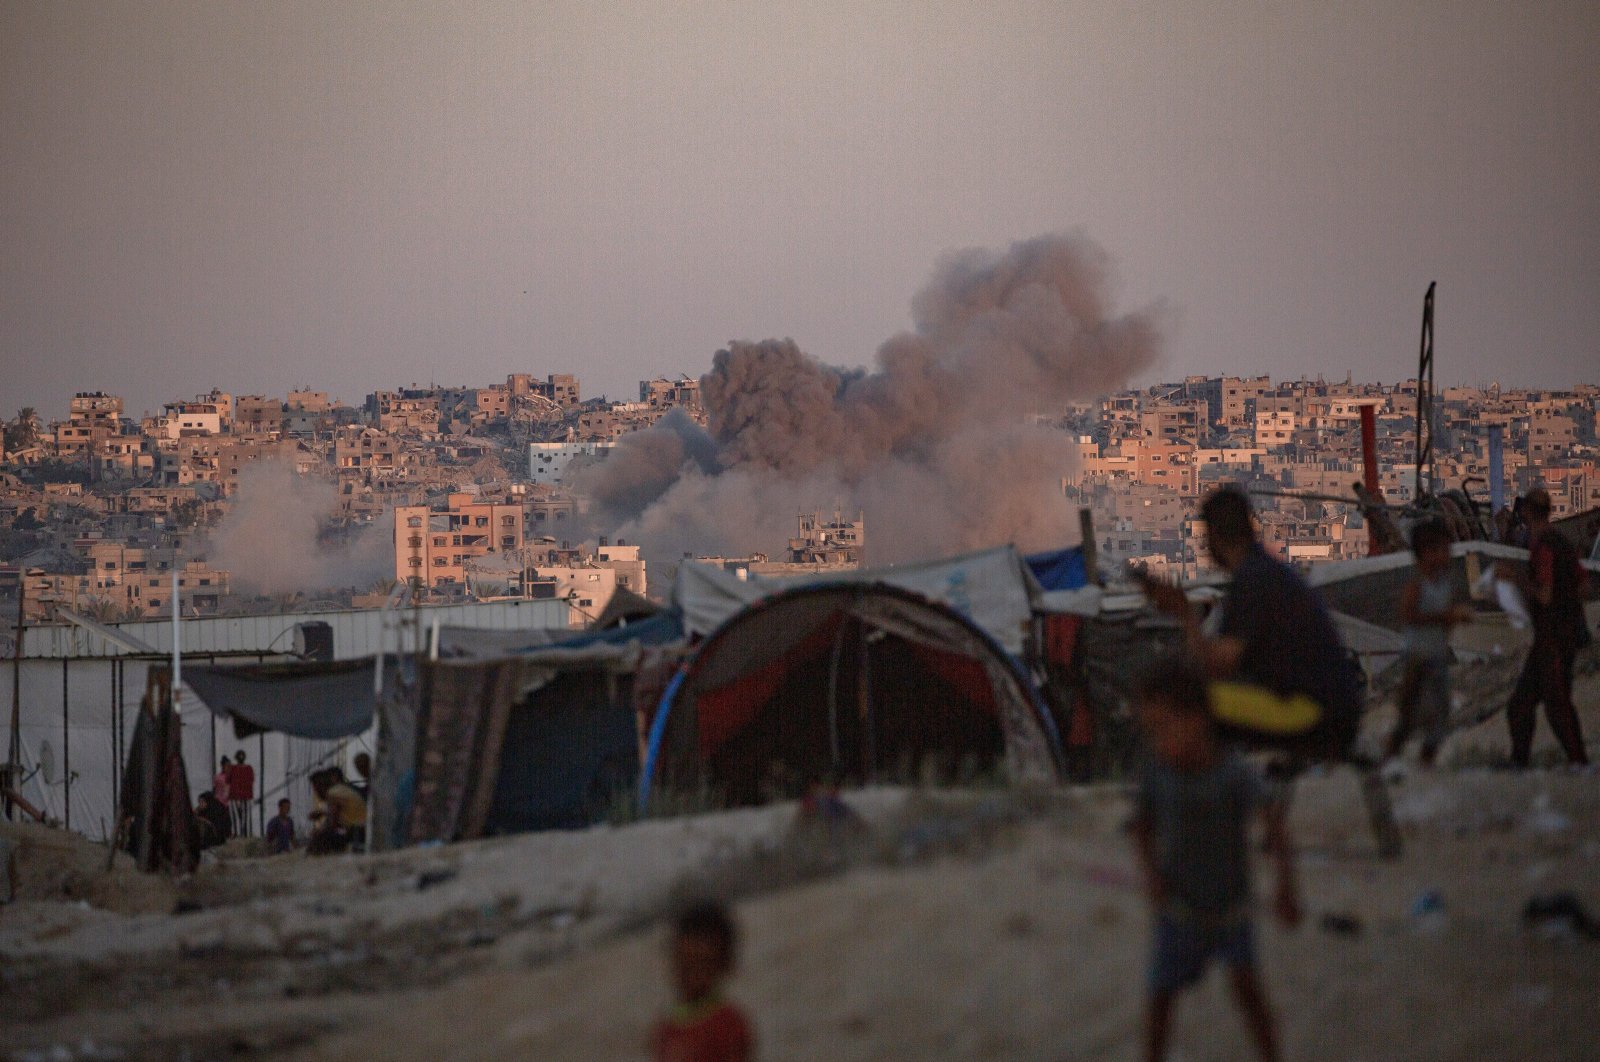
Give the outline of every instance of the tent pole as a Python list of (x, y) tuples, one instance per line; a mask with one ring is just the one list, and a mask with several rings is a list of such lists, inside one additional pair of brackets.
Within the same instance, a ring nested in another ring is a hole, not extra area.
[(171, 702), (174, 713), (181, 713), (181, 602), (179, 589), (180, 584), (176, 558), (175, 557), (171, 580), (172, 598), (172, 653)]
[[(120, 799), (123, 762), (123, 722), (122, 701), (125, 691), (125, 679), (121, 660), (112, 660), (112, 668), (114, 693), (113, 698), (113, 758), (116, 770), (112, 805), (114, 809), (120, 808)], [(120, 813), (115, 821), (120, 824)], [(112, 829), (116, 829), (115, 822)]]
[(1080, 535), (1080, 548), (1082, 552), (1088, 584), (1092, 586), (1099, 584), (1097, 546), (1093, 524), (1092, 510), (1087, 506), (1079, 509)]
[(868, 629), (866, 623), (860, 623), (860, 656), (857, 672), (858, 709), (862, 732), (863, 784), (875, 781), (876, 756), (875, 729), (871, 709)]
[(67, 830), (71, 831), (71, 788), (72, 774), (70, 764), (70, 724), (68, 686), (69, 678), (69, 658), (62, 657), (62, 725), (63, 729), (62, 754), (62, 767), (65, 783), (63, 804), (64, 808), (64, 825)]
[(838, 687), (842, 645), (846, 630), (846, 624), (842, 622), (835, 637), (830, 665), (830, 676), (828, 692), (828, 718), (831, 761), (831, 769), (837, 774), (841, 766), (840, 753), (838, 715)]
[(112, 756), (111, 761), (112, 806), (116, 807), (116, 796), (118, 788), (118, 777), (119, 765), (117, 761), (117, 718), (116, 703), (117, 699), (116, 670), (116, 661), (111, 659), (108, 663), (108, 670), (111, 698), (110, 711), (111, 731), (110, 735)]
[(14, 650), (12, 685), (12, 704), (6, 781), (8, 786), (13, 784), (18, 775), (21, 761), (20, 725), (20, 664), (22, 659), (25, 630), (25, 616), (24, 605), (26, 585), (26, 571), (24, 566), (19, 566), (16, 635)]

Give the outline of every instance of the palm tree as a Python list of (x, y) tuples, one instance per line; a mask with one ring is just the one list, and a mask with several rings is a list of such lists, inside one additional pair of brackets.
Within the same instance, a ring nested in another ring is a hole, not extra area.
[(5, 426), (4, 439), (6, 450), (27, 449), (38, 444), (41, 424), (40, 419), (34, 407), (26, 406), (20, 409), (11, 423)]

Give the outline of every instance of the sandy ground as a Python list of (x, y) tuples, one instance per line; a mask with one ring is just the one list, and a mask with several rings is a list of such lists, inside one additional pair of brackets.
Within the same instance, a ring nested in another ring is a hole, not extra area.
[[(0, 1047), (13, 1058), (602, 1059), (641, 1058), (650, 1018), (667, 1005), (661, 916), (684, 896), (713, 888), (737, 896), (745, 947), (732, 992), (753, 1014), (765, 1059), (1121, 1059), (1137, 1057), (1148, 921), (1125, 836), (1126, 795), (1116, 786), (1043, 793), (869, 791), (847, 795), (866, 826), (841, 834), (799, 822), (793, 805), (364, 857), (225, 861), (163, 895), (103, 881), (104, 847), (32, 855), (23, 901), (0, 909)], [(1294, 932), (1262, 922), (1263, 963), (1292, 1059), (1600, 1058), (1600, 943), (1520, 919), (1529, 896), (1567, 891), (1600, 916), (1600, 774), (1553, 768), (1518, 774), (1477, 766), (1505, 753), (1503, 717), (1452, 737), (1440, 771), (1409, 770), (1392, 788), (1407, 850), (1397, 862), (1377, 859), (1353, 773), (1339, 769), (1298, 783), (1293, 818), (1308, 919)], [(1247, 1058), (1243, 1031), (1214, 975), (1179, 1008), (1176, 1058)], [(1600, 752), (1600, 681), (1586, 678), (1580, 695), (1592, 755)], [(1416, 917), (1416, 898), (1433, 889), (1444, 909)], [(1357, 933), (1331, 932), (1320, 925), (1329, 913), (1354, 921)], [(192, 911), (149, 914), (171, 900)], [(1542, 724), (1536, 755), (1554, 748)]]

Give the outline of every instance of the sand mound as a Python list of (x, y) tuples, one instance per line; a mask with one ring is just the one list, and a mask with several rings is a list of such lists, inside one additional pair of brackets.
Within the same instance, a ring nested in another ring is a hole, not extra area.
[(0, 837), (15, 845), (12, 867), (14, 898), (19, 901), (82, 901), (94, 907), (122, 914), (169, 913), (176, 907), (177, 893), (169, 878), (139, 873), (127, 853), (118, 853), (108, 868), (108, 847), (67, 831), (37, 824), (0, 822)]

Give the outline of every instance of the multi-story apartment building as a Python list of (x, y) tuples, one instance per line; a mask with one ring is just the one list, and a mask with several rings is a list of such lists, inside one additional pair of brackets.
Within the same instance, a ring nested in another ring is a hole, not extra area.
[(352, 477), (367, 484), (395, 478), (402, 467), (400, 443), (394, 437), (383, 431), (372, 428), (342, 429), (334, 441), (334, 466), (336, 474), (341, 477)]
[(123, 402), (120, 397), (102, 392), (77, 392), (70, 401), (68, 421), (56, 425), (54, 443), (57, 454), (66, 457), (86, 452), (97, 452), (108, 441), (121, 435)]
[(234, 430), (236, 434), (249, 435), (273, 435), (282, 431), (284, 414), (284, 402), (280, 399), (258, 395), (248, 395), (237, 398), (234, 416)]
[(418, 505), (396, 506), (394, 513), (395, 578), (432, 587), (466, 583), (466, 568), (479, 558), (494, 552), (510, 552), (524, 548), (524, 510), (521, 497), (510, 496), (488, 501), (472, 493), (451, 493), (440, 506)]
[(1156, 402), (1146, 406), (1139, 412), (1139, 437), (1145, 444), (1185, 444), (1190, 447), (1198, 446), (1203, 432), (1208, 429), (1205, 403), (1201, 400)]
[(1253, 418), (1256, 400), (1273, 389), (1273, 384), (1269, 376), (1246, 378), (1223, 377), (1220, 382), (1221, 406), (1221, 426), (1231, 430), (1254, 430)]
[(1254, 442), (1257, 447), (1271, 449), (1291, 445), (1294, 439), (1298, 414), (1285, 410), (1277, 411), (1257, 411), (1254, 416)]

